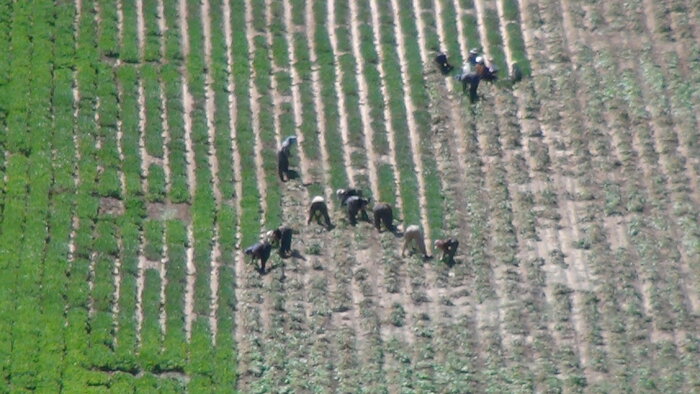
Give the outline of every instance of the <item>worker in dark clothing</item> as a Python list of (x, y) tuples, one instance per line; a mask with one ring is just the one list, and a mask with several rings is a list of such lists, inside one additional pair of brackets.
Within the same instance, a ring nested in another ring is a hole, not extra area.
[(480, 56), (479, 54), (479, 50), (476, 48), (472, 48), (469, 52), (468, 56), (467, 61), (472, 67), (476, 65), (477, 63), (476, 59)]
[(291, 246), (293, 230), (290, 227), (283, 225), (274, 230), (272, 230), (267, 233), (265, 238), (270, 242), (273, 247), (278, 247), (278, 252), (281, 257), (287, 257), (291, 256)]
[(269, 259), (272, 247), (270, 243), (266, 241), (262, 241), (264, 242), (259, 242), (250, 247), (246, 248), (244, 252), (247, 255), (253, 256), (250, 262), (254, 264), (256, 259), (260, 259), (260, 266), (259, 271), (261, 274), (265, 274), (265, 266), (268, 259)]
[(459, 245), (459, 240), (452, 238), (448, 238), (446, 239), (439, 239), (434, 242), (434, 247), (442, 252), (441, 256), (441, 260), (449, 264), (453, 262), (457, 249)]
[(453, 68), (453, 66), (449, 64), (447, 57), (447, 56), (444, 52), (440, 52), (435, 58), (435, 62), (438, 66), (439, 67), (442, 74), (445, 75), (451, 72)]
[(348, 219), (351, 225), (355, 226), (356, 222), (357, 213), (361, 213), (363, 220), (369, 221), (369, 217), (366, 211), (366, 207), (369, 205), (369, 200), (356, 196), (351, 196), (346, 200)]
[(322, 218), (325, 220), (326, 226), (329, 231), (332, 227), (330, 217), (328, 213), (328, 209), (324, 199), (322, 196), (315, 196), (312, 200), (312, 202), (309, 208), (309, 214), (308, 216), (307, 225), (311, 223), (312, 220)]

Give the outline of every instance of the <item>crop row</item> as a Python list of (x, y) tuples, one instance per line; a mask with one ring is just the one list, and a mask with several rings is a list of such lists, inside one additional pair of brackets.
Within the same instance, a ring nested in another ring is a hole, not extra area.
[[(362, 55), (362, 62), (367, 89), (367, 104), (369, 108), (370, 123), (364, 126), (372, 129), (373, 140), (371, 141), (375, 154), (379, 157), (388, 157), (393, 154), (390, 150), (390, 136), (388, 121), (385, 116), (389, 116), (385, 99), (382, 93), (383, 82), (379, 64), (379, 54), (378, 49), (373, 43), (380, 42), (375, 29), (379, 29), (371, 25), (372, 17), (370, 7), (366, 1), (360, 1), (355, 4), (357, 11), (356, 23), (359, 23), (359, 37), (353, 38), (360, 41), (360, 51)], [(396, 206), (397, 195), (396, 178), (391, 164), (381, 161), (377, 164), (377, 172), (379, 196), (374, 197), (379, 201), (383, 201)]]
[[(50, 138), (44, 138), (43, 133), (52, 124), (51, 105), (52, 70), (49, 64), (53, 43), (48, 39), (52, 33), (50, 9), (45, 5), (33, 16), (35, 20), (32, 27), (32, 10), (26, 6), (17, 6), (12, 9), (12, 22), (6, 20), (6, 26), (13, 28), (6, 37), (10, 40), (14, 57), (10, 55), (9, 67), (23, 69), (7, 80), (2, 93), (8, 97), (3, 105), (4, 131), (7, 137), (2, 140), (4, 158), (3, 163), (5, 182), (3, 223), (0, 228), (3, 248), (3, 257), (0, 263), (9, 280), (2, 304), (6, 323), (2, 331), (2, 351), (3, 357), (1, 386), (9, 392), (12, 388), (31, 390), (39, 384), (47, 388), (55, 387), (60, 378), (54, 373), (37, 373), (36, 367), (40, 364), (44, 367), (61, 356), (55, 347), (44, 357), (39, 358), (40, 344), (44, 340), (35, 323), (44, 319), (44, 314), (38, 307), (43, 297), (41, 289), (45, 270), (50, 278), (56, 278), (56, 266), (46, 267), (45, 261), (47, 256), (43, 245), (48, 236), (49, 202), (51, 183), (51, 171)], [(59, 331), (61, 326), (56, 322), (56, 303), (44, 320)], [(18, 289), (30, 289), (27, 293)], [(32, 34), (33, 26), (38, 30)]]

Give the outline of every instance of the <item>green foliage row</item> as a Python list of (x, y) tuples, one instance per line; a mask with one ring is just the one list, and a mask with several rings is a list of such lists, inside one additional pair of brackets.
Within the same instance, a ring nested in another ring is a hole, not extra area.
[[(360, 49), (364, 64), (364, 77), (367, 84), (368, 94), (368, 105), (370, 109), (370, 124), (364, 126), (373, 128), (373, 139), (372, 143), (376, 154), (380, 156), (391, 154), (386, 126), (387, 121), (384, 117), (385, 102), (381, 90), (381, 76), (378, 68), (379, 56), (373, 42), (374, 37), (369, 5), (366, 1), (358, 1), (357, 5), (358, 11), (358, 21), (362, 21), (359, 27), (360, 39)], [(375, 197), (380, 200), (396, 206), (396, 182), (393, 170), (388, 163), (377, 163), (377, 174), (380, 195)]]
[[(318, 139), (318, 128), (317, 109), (315, 106), (312, 83), (312, 69), (311, 65), (309, 44), (304, 33), (296, 32), (292, 36), (294, 54), (296, 58), (296, 62), (293, 66), (302, 82), (298, 87), (302, 109), (302, 119), (300, 131), (304, 138), (304, 143), (299, 146), (303, 150), (306, 158), (311, 162), (317, 162), (321, 160), (321, 155), (319, 149), (319, 144), (315, 143)], [(309, 195), (323, 195), (323, 188), (319, 183), (315, 183), (309, 186)], [(314, 166), (309, 169), (311, 179), (322, 179), (321, 166)], [(297, 6), (293, 6), (293, 14), (299, 13)]]
[[(349, 22), (350, 23), (349, 4), (337, 4), (335, 9), (336, 29), (335, 33), (338, 43), (338, 51), (345, 54), (339, 56), (338, 62), (339, 70), (342, 74), (341, 87), (342, 92), (338, 93), (343, 95), (345, 107), (340, 109), (344, 112), (347, 120), (348, 146), (354, 149), (351, 165), (355, 167), (367, 168), (369, 159), (365, 151), (364, 133), (362, 120), (360, 112), (359, 90), (356, 72), (356, 60), (352, 54), (352, 49)], [(358, 187), (370, 191), (369, 179), (368, 175), (357, 172), (353, 183)], [(375, 198), (379, 196), (369, 196)]]
[(188, 242), (186, 225), (177, 220), (170, 220), (165, 222), (165, 228), (167, 251), (167, 257), (165, 265), (166, 274), (165, 301), (164, 307), (166, 315), (165, 328), (165, 334), (163, 342), (162, 360), (163, 364), (160, 368), (164, 370), (183, 370), (187, 361), (188, 346), (185, 335), (185, 290), (187, 270), (186, 266), (187, 262), (186, 250)]
[(137, 70), (132, 66), (128, 65), (116, 69), (116, 80), (120, 90), (119, 94), (121, 129), (122, 134), (120, 142), (124, 159), (121, 164), (121, 169), (125, 178), (125, 194), (126, 198), (139, 198), (143, 193), (141, 182), (141, 163), (142, 159), (140, 154), (139, 139), (140, 141), (139, 116), (137, 83)]
[(147, 62), (159, 62), (161, 59), (161, 41), (165, 32), (161, 32), (158, 23), (160, 17), (158, 13), (158, 0), (143, 0), (143, 13), (145, 29), (143, 56), (143, 60)]
[(148, 154), (155, 157), (160, 158), (164, 158), (163, 122), (162, 115), (161, 89), (157, 67), (150, 64), (144, 64), (140, 69), (140, 76), (143, 84), (145, 113), (145, 128), (144, 133), (145, 149)]
[(214, 140), (216, 156), (218, 160), (218, 174), (219, 189), (224, 200), (234, 198), (234, 174), (233, 163), (231, 119), (229, 104), (229, 74), (227, 70), (227, 50), (224, 35), (216, 33), (224, 30), (224, 24), (221, 0), (210, 1), (210, 13), (212, 34), (211, 35), (212, 51), (211, 49), (212, 68), (208, 71), (212, 72), (215, 112), (214, 126), (216, 134)]
[[(140, 60), (139, 46), (137, 34), (137, 4), (135, 0), (124, 0), (121, 5), (122, 15), (121, 27), (120, 31), (121, 35), (120, 42), (119, 58), (126, 63), (138, 63)], [(112, 4), (106, 6), (113, 8), (117, 8)]]
[[(44, 368), (51, 357), (55, 360), (58, 355), (55, 350), (47, 359), (39, 357), (43, 335), (36, 325), (36, 321), (43, 321), (42, 311), (36, 306), (41, 304), (42, 297), (41, 290), (44, 273), (47, 269), (44, 262), (47, 256), (44, 245), (49, 233), (47, 226), (49, 218), (49, 202), (51, 183), (51, 171), (50, 138), (46, 138), (46, 132), (51, 133), (51, 101), (52, 79), (51, 70), (48, 65), (52, 50), (52, 13), (45, 3), (34, 12), (26, 4), (14, 9), (22, 20), (31, 18), (33, 28), (37, 30), (32, 34), (30, 67), (27, 74), (31, 83), (28, 89), (27, 107), (14, 109), (23, 112), (27, 129), (26, 140), (28, 150), (25, 155), (18, 152), (7, 152), (13, 155), (7, 161), (17, 158), (16, 162), (7, 164), (8, 188), (23, 185), (26, 189), (8, 189), (7, 198), (16, 200), (9, 210), (18, 208), (15, 204), (22, 200), (26, 200), (23, 210), (24, 222), (18, 229), (24, 234), (8, 242), (21, 244), (16, 254), (10, 255), (9, 266), (14, 277), (14, 315), (11, 319), (13, 352), (10, 381), (17, 389), (31, 389), (41, 382), (48, 388), (56, 385), (56, 374), (50, 382), (50, 373), (36, 374), (40, 362)], [(61, 325), (52, 325), (56, 330)], [(20, 224), (11, 222), (6, 225)], [(8, 129), (10, 133), (16, 130)], [(10, 176), (15, 178), (13, 183)]]
[(319, 76), (320, 95), (322, 103), (320, 108), (323, 112), (325, 131), (324, 129), (326, 148), (331, 167), (327, 170), (330, 174), (330, 186), (334, 190), (348, 186), (348, 178), (345, 166), (351, 163), (344, 163), (343, 142), (339, 128), (340, 124), (338, 101), (335, 89), (335, 78), (334, 55), (328, 32), (327, 17), (327, 5), (323, 3), (313, 3), (314, 20), (316, 27), (314, 38)]
[(506, 79), (503, 75), (507, 75), (508, 66), (503, 48), (503, 39), (501, 36), (500, 25), (500, 21), (496, 10), (490, 9), (485, 9), (484, 22), (486, 33), (486, 37), (484, 37), (489, 47), (489, 52), (492, 59), (492, 63), (496, 65), (499, 70), (502, 70), (502, 79)]
[[(250, 245), (257, 241), (260, 228), (260, 194), (257, 183), (254, 143), (254, 136), (252, 126), (252, 114), (249, 88), (250, 68), (247, 61), (233, 61), (233, 73), (236, 98), (236, 127), (235, 134), (241, 168), (240, 180), (242, 184), (242, 195), (238, 197), (240, 201), (240, 231), (242, 236), (241, 245)], [(248, 46), (245, 29), (233, 29), (232, 52), (232, 59), (248, 59)], [(233, 3), (231, 10), (231, 26), (246, 26), (244, 4)]]
[(457, 25), (457, 14), (452, 1), (446, 0), (435, 0), (441, 2), (442, 6), (442, 12), (438, 17), (442, 19), (444, 34), (445, 34), (446, 48), (440, 48), (443, 50), (447, 51), (451, 63), (456, 67), (461, 67), (467, 54), (461, 53), (461, 49), (459, 43), (459, 31)]
[(402, 210), (401, 215), (405, 224), (416, 224), (420, 222), (420, 213), (418, 197), (418, 181), (410, 143), (405, 102), (403, 95), (403, 84), (401, 73), (393, 24), (400, 22), (393, 20), (390, 9), (379, 7), (381, 25), (377, 27), (381, 38), (380, 43), (383, 56), (381, 61), (385, 74), (384, 81), (387, 95), (385, 99), (390, 111), (391, 123), (394, 133), (395, 157), (400, 180), (399, 190), (402, 201)]
[[(175, 203), (182, 203), (190, 201), (190, 193), (187, 176), (187, 164), (184, 125), (184, 112), (182, 100), (182, 87), (181, 76), (176, 65), (168, 63), (162, 66), (160, 77), (165, 86), (166, 114), (167, 127), (170, 139), (168, 143), (168, 151), (170, 156), (168, 161), (170, 169), (170, 182), (169, 199)], [(175, 29), (175, 27), (170, 27), (170, 29)]]
[(160, 318), (160, 306), (161, 278), (159, 272), (154, 269), (147, 269), (143, 272), (144, 278), (144, 284), (141, 302), (143, 317), (140, 334), (141, 338), (139, 353), (139, 361), (140, 367), (147, 371), (156, 371), (160, 368), (162, 339), (161, 337)]
[[(272, 100), (271, 83), (270, 76), (272, 72), (270, 60), (270, 47), (265, 36), (256, 36), (250, 44), (255, 49), (252, 58), (251, 69), (255, 71), (253, 80), (258, 94), (257, 103), (259, 109), (258, 114), (257, 130), (262, 156), (263, 167), (266, 185), (266, 208), (264, 222), (268, 227), (277, 227), (281, 221), (281, 196), (280, 183), (277, 171), (277, 158), (276, 154), (278, 145), (274, 125), (274, 110)], [(258, 4), (259, 8), (265, 9), (264, 4)]]
[(416, 17), (406, 0), (402, 0), (403, 7), (400, 7), (399, 12), (403, 34), (405, 38), (405, 47), (408, 70), (408, 92), (411, 96), (415, 109), (414, 115), (420, 138), (419, 152), (423, 166), (423, 177), (426, 196), (428, 221), (433, 237), (442, 238), (443, 218), (444, 214), (443, 207), (443, 193), (434, 153), (432, 151), (431, 141), (430, 137), (432, 132), (430, 114), (428, 110), (429, 104), (429, 99), (423, 74), (423, 65), (421, 59), (417, 40), (412, 40), (408, 38), (417, 36), (415, 25), (409, 22)]
[(195, 279), (194, 312), (200, 316), (208, 316), (211, 299), (210, 278), (212, 253), (214, 233), (214, 222), (216, 206), (213, 193), (213, 176), (209, 162), (210, 143), (206, 115), (205, 79), (206, 69), (204, 54), (204, 35), (202, 23), (201, 6), (195, 3), (188, 3), (188, 30), (190, 46), (190, 51), (186, 59), (187, 78), (189, 91), (193, 98), (193, 109), (190, 113), (192, 124), (191, 136), (194, 153), (195, 176), (196, 182), (192, 204), (192, 221), (194, 240), (194, 263), (197, 274)]

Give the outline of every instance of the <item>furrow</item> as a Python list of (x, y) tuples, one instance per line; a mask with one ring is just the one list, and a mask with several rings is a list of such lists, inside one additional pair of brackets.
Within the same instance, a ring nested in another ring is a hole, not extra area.
[[(210, 5), (208, 0), (201, 1), (201, 12), (204, 40), (204, 49), (206, 69), (205, 78), (206, 91), (205, 96), (205, 102), (209, 147), (209, 163), (212, 175), (212, 185), (215, 202), (215, 209), (217, 210), (221, 207), (222, 197), (219, 182), (219, 168), (218, 159), (215, 150), (216, 145), (215, 108), (212, 71), (213, 70), (211, 37), (212, 33), (210, 15)], [(221, 248), (219, 240), (218, 228), (214, 224), (213, 231), (213, 244), (211, 258), (210, 289), (211, 295), (211, 301), (209, 311), (209, 321), (212, 337), (212, 342), (216, 345), (217, 329), (218, 294), (219, 282), (219, 274), (221, 259)]]
[[(160, 121), (162, 130), (161, 135), (163, 142), (163, 154), (162, 165), (164, 176), (164, 183), (165, 195), (169, 196), (172, 190), (170, 161), (171, 153), (169, 148), (171, 145), (171, 135), (168, 122), (168, 109), (165, 90), (165, 81), (163, 80), (162, 73), (159, 73), (158, 82), (160, 106), (161, 117)], [(167, 324), (166, 289), (168, 285), (167, 264), (168, 259), (167, 238), (167, 232), (163, 231), (163, 257), (158, 268), (161, 282), (160, 297), (161, 303), (159, 319), (162, 335), (165, 336)], [(166, 53), (165, 44), (165, 38), (166, 24), (164, 12), (164, 0), (158, 0), (157, 5), (157, 14), (159, 34), (159, 52), (161, 57), (164, 58)], [(142, 79), (139, 79), (139, 115), (140, 123), (145, 120), (145, 96)], [(139, 21), (139, 51), (143, 56), (144, 35), (143, 26)], [(142, 158), (145, 158), (145, 141), (140, 141), (142, 149)], [(141, 134), (141, 140), (145, 134), (145, 124), (140, 124)], [(146, 170), (142, 161), (142, 173), (147, 174)], [(145, 191), (147, 185), (143, 185)], [(137, 0), (141, 2), (144, 0)]]
[[(190, 93), (189, 84), (187, 77), (187, 71), (183, 65), (180, 69), (181, 76), (183, 108), (184, 132), (187, 168), (186, 169), (190, 199), (193, 199), (196, 192), (195, 187), (196, 183), (195, 166), (195, 161), (192, 137), (192, 122), (191, 113), (193, 109), (193, 100)], [(186, 264), (187, 270), (185, 292), (185, 325), (186, 337), (189, 342), (191, 337), (192, 323), (194, 319), (194, 290), (196, 274), (196, 270), (193, 256), (194, 252), (193, 248), (195, 243), (192, 223), (187, 223), (187, 235)], [(190, 49), (188, 27), (188, 13), (186, 0), (180, 0), (178, 5), (181, 42), (181, 48), (184, 60), (189, 56)]]

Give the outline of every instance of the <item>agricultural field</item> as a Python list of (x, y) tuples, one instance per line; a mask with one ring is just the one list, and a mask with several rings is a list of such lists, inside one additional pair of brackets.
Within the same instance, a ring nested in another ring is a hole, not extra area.
[[(0, 268), (0, 392), (369, 392), (373, 393), (558, 392), (700, 392), (700, 3), (696, 0), (651, 1), (537, 0), (36, 0), (0, 2)], [(453, 265), (415, 255), (401, 257), (401, 233), (377, 232), (369, 221), (350, 225), (334, 191), (346, 187), (360, 188), (373, 200), (391, 203), (399, 230), (418, 223), (430, 247), (436, 238), (455, 237), (461, 242)], [(457, 70), (475, 46), (499, 68), (500, 80), (479, 86), (480, 100), (472, 105), (456, 79), (439, 73), (432, 58), (443, 49)], [(274, 253), (263, 276), (242, 252), (268, 230), (283, 224), (294, 227), (294, 257), (283, 259)], [(316, 194), (326, 198), (334, 225), (331, 230), (305, 222), (309, 203)], [(297, 135), (290, 162), (296, 176), (285, 183), (278, 178), (276, 154), (283, 138)], [(523, 73), (523, 80), (512, 84), (507, 75), (515, 63)]]

